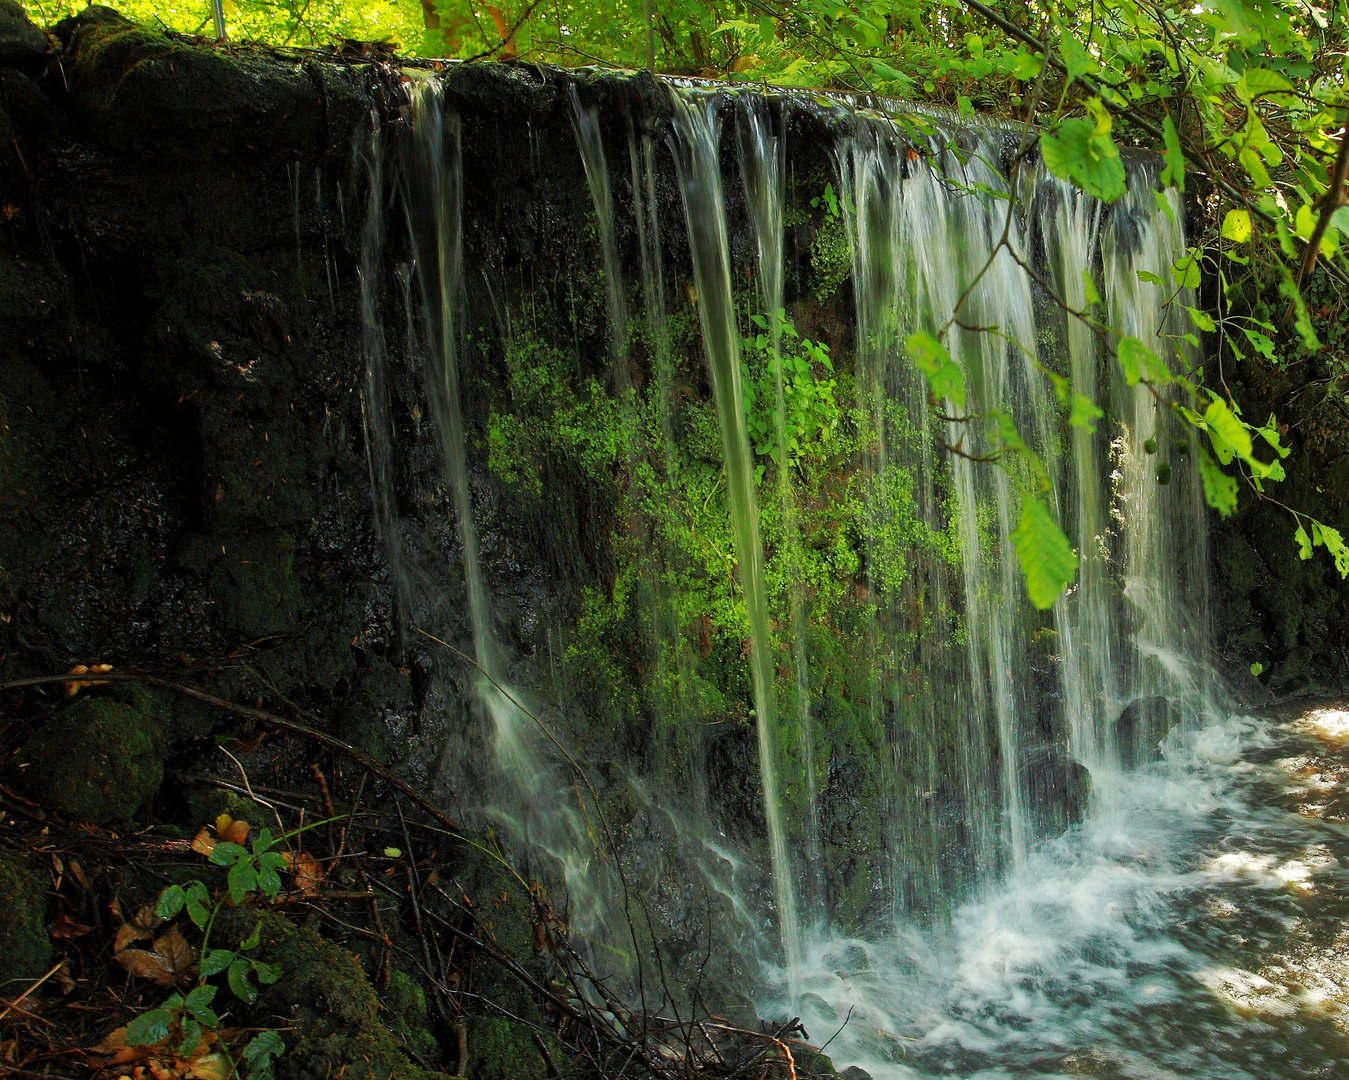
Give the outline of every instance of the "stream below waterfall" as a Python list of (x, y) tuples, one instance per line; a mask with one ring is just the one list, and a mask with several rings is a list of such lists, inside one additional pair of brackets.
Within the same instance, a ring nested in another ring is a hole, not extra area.
[(1093, 814), (1081, 825), (1030, 853), (1026, 868), (958, 909), (943, 932), (901, 931), (885, 945), (835, 937), (812, 944), (801, 981), (805, 1026), (817, 1044), (833, 1038), (829, 1051), (840, 1068), (857, 1064), (877, 1078), (955, 1075), (972, 1078), (1023, 1076), (1270, 1078), (1349, 1077), (1349, 712), (1319, 709), (1280, 719), (1231, 718), (1169, 738), (1164, 760), (1098, 781)]

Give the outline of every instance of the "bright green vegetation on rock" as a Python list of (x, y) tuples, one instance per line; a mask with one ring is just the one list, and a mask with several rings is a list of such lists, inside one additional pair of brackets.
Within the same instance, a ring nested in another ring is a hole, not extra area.
[(49, 719), (18, 751), (16, 761), (20, 788), (77, 819), (102, 825), (127, 820), (158, 790), (163, 777), (163, 759), (167, 746), (167, 729), (149, 694), (137, 687), (119, 688), (116, 696), (105, 693), (81, 697)]
[(50, 963), (51, 947), (46, 928), (46, 904), (45, 885), (19, 857), (8, 853), (0, 853), (0, 995), (11, 1000), (25, 988), (24, 984), (44, 975)]

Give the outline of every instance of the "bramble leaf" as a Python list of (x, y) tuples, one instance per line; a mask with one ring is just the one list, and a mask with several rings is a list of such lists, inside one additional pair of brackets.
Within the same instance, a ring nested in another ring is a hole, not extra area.
[(1011, 537), (1023, 574), (1028, 596), (1035, 607), (1041, 609), (1050, 608), (1076, 574), (1079, 562), (1068, 540), (1042, 503), (1028, 493), (1023, 493), (1021, 519)]
[(1107, 202), (1118, 200), (1126, 191), (1126, 178), (1118, 147), (1108, 133), (1099, 131), (1096, 125), (1087, 120), (1074, 118), (1062, 121), (1054, 131), (1042, 134), (1040, 140), (1041, 153), (1045, 166), (1053, 175), (1071, 182), (1085, 193)]
[(927, 332), (919, 332), (909, 336), (906, 343), (911, 356), (924, 376), (932, 396), (938, 399), (949, 399), (957, 409), (963, 409), (966, 402), (966, 395), (963, 370), (950, 356), (945, 346), (934, 336)]

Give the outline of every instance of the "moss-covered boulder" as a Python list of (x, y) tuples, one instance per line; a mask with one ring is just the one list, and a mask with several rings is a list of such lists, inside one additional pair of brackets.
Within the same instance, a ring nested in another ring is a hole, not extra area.
[(50, 963), (50, 942), (44, 923), (46, 904), (42, 882), (19, 858), (0, 851), (0, 998), (11, 999), (22, 991), (18, 984), (34, 981), (45, 973)]
[(384, 997), (390, 1027), (401, 1041), (415, 1053), (425, 1059), (435, 1058), (440, 1047), (427, 1027), (427, 1001), (422, 987), (403, 971), (393, 970)]
[(284, 1035), (288, 1050), (277, 1064), (278, 1080), (330, 1080), (339, 1076), (346, 1080), (428, 1080), (433, 1075), (412, 1064), (400, 1050), (388, 1025), (389, 1017), (356, 958), (340, 946), (327, 941), (309, 927), (295, 925), (277, 913), (236, 910), (228, 913), (221, 926), (222, 940), (232, 943), (246, 936), (261, 918), (261, 958), (282, 968), (282, 978), (266, 990), (258, 1003), (259, 1017), (289, 1016), (290, 1028)]
[[(468, 1058), (467, 1075), (470, 1080), (549, 1080), (551, 1072), (534, 1038), (534, 1031), (526, 1025), (495, 1017), (478, 1016), (470, 1018), (468, 1036)], [(559, 1061), (554, 1053), (554, 1064)]]
[(158, 789), (163, 778), (163, 762), (167, 744), (166, 727), (149, 694), (140, 689), (122, 688), (115, 694), (84, 695), (52, 716), (20, 749), (17, 756), (18, 783), (28, 797), (54, 807), (76, 819), (99, 825), (128, 820)]

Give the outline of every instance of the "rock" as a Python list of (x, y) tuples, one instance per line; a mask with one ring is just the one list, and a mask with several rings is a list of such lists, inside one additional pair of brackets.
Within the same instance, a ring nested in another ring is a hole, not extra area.
[(1020, 779), (1026, 803), (1026, 813), (1035, 832), (1042, 835), (1056, 835), (1083, 818), (1086, 812), (1091, 786), (1091, 777), (1086, 767), (1065, 752), (1053, 746), (1037, 746), (1025, 753), (1020, 764)]
[(39, 73), (44, 65), (49, 46), (47, 35), (29, 20), (23, 7), (15, 0), (0, 0), (0, 68), (15, 68), (33, 74)]
[(430, 1080), (435, 1075), (415, 1066), (401, 1053), (388, 1026), (374, 990), (355, 955), (324, 939), (312, 928), (297, 926), (278, 913), (236, 908), (216, 922), (222, 947), (232, 947), (259, 925), (263, 960), (280, 966), (281, 980), (264, 989), (257, 1006), (259, 1018), (289, 1016), (290, 1028), (285, 1035), (287, 1052), (277, 1063), (277, 1080), (329, 1080), (338, 1076), (350, 1080)]
[(1116, 742), (1120, 764), (1126, 768), (1135, 768), (1147, 762), (1160, 759), (1160, 744), (1172, 728), (1181, 722), (1180, 710), (1174, 703), (1163, 697), (1157, 696), (1133, 700), (1123, 710), (1115, 725)]
[(55, 714), (22, 746), (17, 756), (20, 786), (28, 796), (77, 819), (94, 824), (108, 824), (129, 819), (161, 785), (166, 744), (165, 727), (148, 693), (140, 688), (125, 684), (114, 693), (84, 696)]
[(857, 1066), (850, 1066), (839, 1074), (840, 1080), (873, 1080), (871, 1074)]
[(44, 975), (50, 963), (51, 945), (45, 925), (46, 902), (43, 883), (23, 862), (12, 856), (0, 854), (0, 997), (12, 999), (22, 992), (23, 985)]

